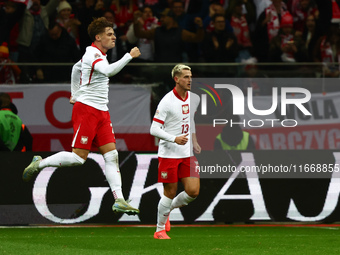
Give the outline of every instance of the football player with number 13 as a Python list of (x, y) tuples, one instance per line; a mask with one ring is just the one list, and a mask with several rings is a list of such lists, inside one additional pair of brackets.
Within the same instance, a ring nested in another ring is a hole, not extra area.
[[(158, 205), (157, 228), (154, 234), (154, 239), (170, 239), (166, 232), (170, 230), (169, 214), (174, 208), (178, 208), (186, 205), (194, 200), (199, 195), (200, 183), (199, 174), (196, 170), (197, 160), (193, 153), (201, 153), (201, 148), (197, 141), (195, 129), (194, 116), (200, 101), (199, 96), (190, 92), (192, 80), (191, 67), (181, 64), (177, 64), (172, 71), (172, 77), (175, 82), (175, 88), (164, 96), (160, 102), (157, 109), (149, 132), (154, 136), (160, 138), (158, 153), (159, 164), (158, 171), (158, 182), (163, 183), (164, 190), (164, 194), (161, 198)], [(177, 193), (178, 181), (181, 181), (185, 190), (176, 196)]]

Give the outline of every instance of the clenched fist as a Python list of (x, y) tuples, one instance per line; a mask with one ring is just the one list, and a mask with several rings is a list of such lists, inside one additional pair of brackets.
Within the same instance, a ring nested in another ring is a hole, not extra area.
[(131, 49), (130, 54), (132, 57), (132, 58), (136, 58), (140, 56), (141, 54), (139, 48), (135, 47)]

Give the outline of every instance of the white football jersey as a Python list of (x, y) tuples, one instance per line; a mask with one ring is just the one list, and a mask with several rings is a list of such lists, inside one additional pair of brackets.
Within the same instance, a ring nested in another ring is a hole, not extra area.
[[(199, 96), (189, 91), (188, 91), (186, 100), (181, 99), (174, 87), (174, 89), (165, 95), (160, 102), (156, 111), (153, 121), (161, 124), (164, 131), (169, 135), (167, 140), (161, 139), (159, 143), (158, 156), (165, 158), (184, 158), (193, 156), (192, 135), (195, 131), (194, 115), (198, 107), (200, 100)], [(175, 137), (189, 133), (187, 137), (190, 140), (184, 145), (179, 145), (174, 142)]]
[(109, 83), (109, 77), (120, 71), (132, 58), (130, 54), (126, 53), (122, 59), (112, 64), (108, 63), (106, 54), (102, 52), (99, 48), (93, 44), (85, 49), (86, 51), (82, 58), (81, 62), (75, 64), (72, 70), (71, 88), (72, 94), (72, 98), (76, 101), (78, 101), (102, 111), (108, 111), (107, 105), (109, 101), (108, 99)]

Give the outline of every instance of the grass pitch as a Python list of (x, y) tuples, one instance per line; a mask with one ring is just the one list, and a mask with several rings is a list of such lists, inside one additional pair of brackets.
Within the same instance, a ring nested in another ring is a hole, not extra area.
[(130, 254), (135, 255), (142, 254), (151, 255), (174, 254), (183, 255), (188, 254), (192, 255), (201, 254), (207, 255), (232, 254), (252, 255), (263, 254), (286, 254), (303, 255), (323, 254), (331, 255), (340, 254), (340, 225), (304, 226), (263, 226), (259, 225), (239, 226), (230, 226), (221, 227), (195, 227), (173, 226), (169, 234), (172, 240), (153, 240), (154, 227), (59, 227), (37, 228), (33, 227), (25, 228), (10, 227), (0, 229), (0, 254), (17, 254), (21, 255), (32, 254), (38, 255), (53, 254), (71, 255), (122, 254)]

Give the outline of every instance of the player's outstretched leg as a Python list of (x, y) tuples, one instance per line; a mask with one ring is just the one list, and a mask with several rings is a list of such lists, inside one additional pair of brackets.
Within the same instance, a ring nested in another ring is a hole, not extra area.
[(154, 235), (154, 239), (172, 239), (167, 235), (165, 230), (160, 230), (162, 231), (155, 232)]
[(170, 221), (169, 218), (170, 217), (169, 215), (165, 224), (165, 231), (168, 232), (170, 231), (171, 227)]
[(46, 167), (61, 167), (76, 166), (84, 164), (85, 160), (73, 152), (69, 152), (63, 151), (52, 155), (44, 159), (43, 159), (39, 156), (34, 156), (32, 161), (29, 166), (25, 168), (24, 172), (22, 177), (24, 181), (28, 181), (30, 180), (43, 169)]
[(117, 198), (115, 201), (114, 205), (112, 206), (112, 210), (115, 212), (121, 213), (125, 213), (129, 215), (135, 215), (140, 213), (139, 209), (137, 209), (128, 204), (123, 198)]
[(40, 156), (34, 156), (30, 164), (27, 166), (23, 172), (22, 179), (27, 182), (31, 180), (36, 174), (38, 174), (40, 170), (38, 169), (40, 161), (42, 160), (42, 157)]

